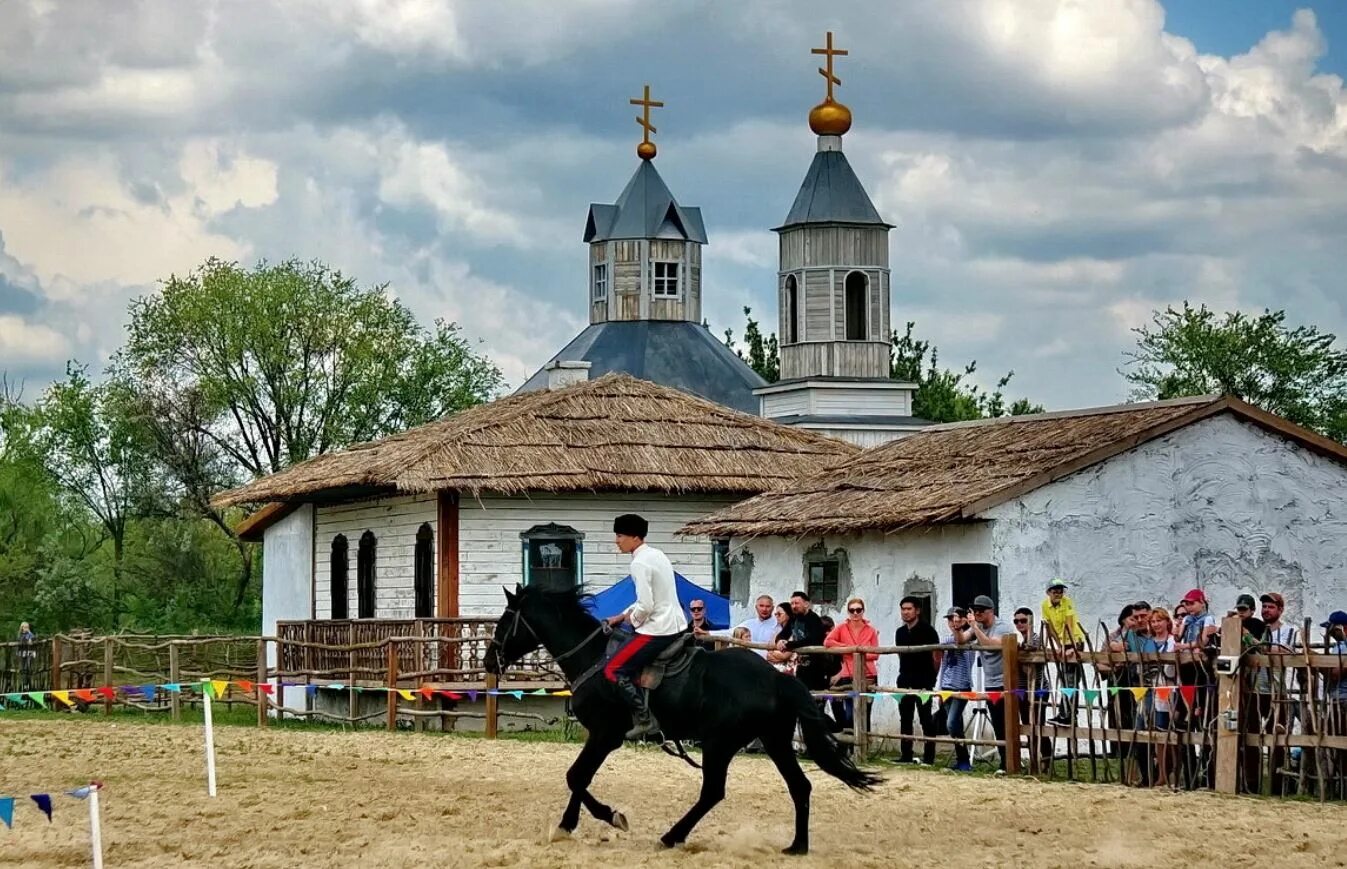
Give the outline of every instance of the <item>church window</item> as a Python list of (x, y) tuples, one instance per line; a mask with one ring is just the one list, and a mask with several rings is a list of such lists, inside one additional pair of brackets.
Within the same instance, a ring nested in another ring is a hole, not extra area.
[(414, 578), (415, 618), (431, 618), (434, 612), (434, 581), (435, 577), (433, 544), (434, 534), (429, 523), (423, 523), (417, 531), (414, 550)]
[(330, 575), (331, 619), (348, 619), (348, 588), (349, 566), (347, 537), (338, 533), (332, 540), (329, 567)]
[(525, 586), (535, 586), (555, 590), (564, 590), (576, 587), (583, 581), (583, 534), (568, 526), (550, 523), (535, 526), (520, 534), (522, 550), (522, 581)]
[(608, 290), (608, 267), (605, 262), (604, 264), (593, 265), (593, 301), (597, 302), (606, 301)]
[(370, 531), (365, 531), (359, 540), (357, 559), (357, 574), (358, 618), (374, 618), (376, 606), (375, 602), (376, 588), (376, 555), (377, 543), (375, 535)]
[(653, 267), (653, 295), (658, 298), (674, 298), (679, 295), (678, 262), (654, 262)]
[(799, 339), (798, 330), (798, 285), (794, 275), (788, 275), (785, 282), (786, 302), (785, 306), (786, 318), (785, 331), (788, 343), (798, 343)]
[(729, 598), (731, 585), (730, 550), (730, 539), (715, 539), (712, 543), (713, 560), (712, 581), (712, 590), (715, 594)]
[(867, 316), (869, 304), (868, 279), (863, 272), (853, 271), (847, 275), (845, 282), (845, 320), (846, 340), (866, 340), (869, 336)]

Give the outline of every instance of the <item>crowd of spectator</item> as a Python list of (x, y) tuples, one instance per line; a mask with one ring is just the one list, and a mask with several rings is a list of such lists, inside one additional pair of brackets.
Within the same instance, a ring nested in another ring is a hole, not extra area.
[[(1008, 624), (999, 617), (994, 599), (977, 595), (968, 607), (951, 607), (944, 612), (942, 630), (933, 626), (922, 611), (924, 598), (903, 597), (892, 645), (914, 650), (898, 654), (899, 763), (935, 764), (937, 743), (917, 736), (946, 736), (965, 741), (970, 715), (984, 714), (998, 742), (1005, 739), (1003, 636), (1015, 636), (1019, 649), (1049, 653), (1021, 666), (1016, 683), (1028, 700), (1018, 703), (1020, 722), (1040, 734), (1034, 754), (1046, 769), (1060, 741), (1072, 752), (1077, 728), (1083, 728), (1081, 702), (1090, 679), (1103, 688), (1105, 721), (1093, 723), (1112, 755), (1124, 762), (1133, 785), (1209, 787), (1214, 774), (1214, 741), (1120, 739), (1127, 732), (1212, 732), (1216, 701), (1215, 659), (1221, 643), (1221, 627), (1203, 590), (1193, 588), (1170, 608), (1139, 600), (1122, 607), (1115, 625), (1100, 645), (1092, 645), (1063, 581), (1050, 581), (1037, 613), (1027, 605), (1015, 608)], [(846, 600), (845, 617), (838, 625), (815, 612), (807, 593), (797, 590), (786, 604), (763, 594), (755, 602), (755, 615), (734, 629), (737, 638), (771, 646), (758, 652), (780, 670), (792, 673), (813, 691), (844, 693), (856, 683), (855, 655), (799, 654), (804, 647), (875, 647), (883, 645), (860, 597)], [(1246, 732), (1287, 735), (1297, 725), (1298, 709), (1294, 662), (1241, 669), (1247, 698), (1240, 712)], [(1240, 617), (1241, 649), (1274, 656), (1305, 652), (1297, 628), (1286, 621), (1286, 602), (1279, 592), (1240, 594), (1226, 615)], [(1328, 733), (1347, 734), (1347, 680), (1342, 667), (1324, 672), (1320, 698), (1327, 703), (1322, 725)], [(1347, 613), (1338, 611), (1323, 622), (1323, 651), (1347, 656)], [(1240, 780), (1244, 790), (1260, 790), (1263, 748), (1241, 747)], [(1272, 793), (1289, 793), (1288, 751), (1275, 745), (1268, 756)], [(854, 728), (854, 700), (835, 696), (829, 709), (839, 729)], [(972, 770), (969, 744), (955, 740), (951, 769)], [(879, 654), (864, 654), (866, 685), (875, 686)], [(998, 747), (1001, 771), (1006, 768), (1006, 747)], [(916, 741), (924, 742), (919, 760), (914, 752)]]

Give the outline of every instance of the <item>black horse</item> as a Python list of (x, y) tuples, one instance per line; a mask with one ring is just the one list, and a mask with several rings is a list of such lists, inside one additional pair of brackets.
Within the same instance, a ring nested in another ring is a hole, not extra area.
[[(785, 781), (795, 807), (795, 834), (785, 854), (807, 854), (810, 784), (795, 756), (791, 741), (798, 721), (809, 756), (826, 772), (858, 791), (868, 791), (882, 780), (857, 768), (840, 747), (819, 707), (799, 680), (779, 672), (755, 653), (738, 647), (715, 652), (700, 651), (684, 675), (662, 685), (651, 696), (651, 708), (666, 739), (700, 739), (703, 753), (703, 781), (698, 801), (659, 840), (668, 848), (683, 843), (697, 823), (724, 797), (728, 766), (736, 753), (758, 738)], [(580, 591), (544, 591), (535, 587), (504, 591), (508, 603), (486, 652), (485, 667), (496, 675), (540, 646), (546, 648), (573, 686), (572, 709), (589, 736), (566, 776), (571, 795), (557, 830), (557, 836), (568, 836), (577, 826), (582, 805), (596, 818), (626, 831), (626, 816), (595, 798), (587, 789), (607, 756), (621, 745), (633, 719), (627, 706), (601, 672), (592, 672), (604, 659), (607, 638), (605, 626), (588, 611)]]

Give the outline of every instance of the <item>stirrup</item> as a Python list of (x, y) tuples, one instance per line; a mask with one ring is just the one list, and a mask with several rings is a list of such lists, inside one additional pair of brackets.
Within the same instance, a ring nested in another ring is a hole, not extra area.
[(629, 740), (635, 740), (659, 731), (658, 723), (654, 719), (653, 715), (647, 714), (643, 719), (639, 717), (634, 717), (633, 727), (624, 734), (624, 739)]

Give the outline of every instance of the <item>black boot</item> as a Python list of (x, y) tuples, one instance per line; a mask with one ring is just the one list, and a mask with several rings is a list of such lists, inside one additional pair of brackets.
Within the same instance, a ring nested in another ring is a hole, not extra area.
[(625, 739), (636, 739), (654, 732), (658, 729), (649, 709), (647, 692), (634, 684), (629, 678), (620, 676), (615, 680), (619, 694), (631, 709), (633, 718), (633, 726), (625, 735)]

